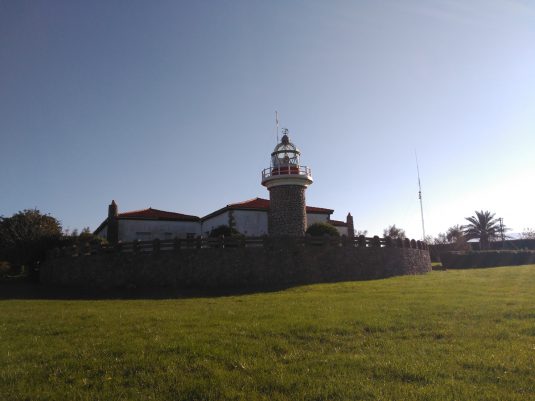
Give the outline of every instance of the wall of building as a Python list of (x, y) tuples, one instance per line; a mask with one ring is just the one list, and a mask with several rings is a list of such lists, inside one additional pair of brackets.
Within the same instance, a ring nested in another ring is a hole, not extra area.
[(50, 259), (41, 266), (41, 280), (44, 284), (95, 288), (140, 287), (163, 286), (181, 288), (244, 288), (282, 286), (327, 282), (375, 279), (408, 274), (422, 274), (431, 270), (430, 258), (427, 250), (404, 248), (336, 246), (301, 246), (290, 243), (279, 244), (269, 241), (265, 246), (254, 248), (221, 248), (185, 249), (148, 253), (101, 252), (93, 255), (73, 257), (69, 256)]
[[(244, 235), (253, 237), (267, 235), (268, 233), (268, 212), (260, 210), (234, 210), (233, 212), (236, 229)], [(229, 219), (229, 211), (226, 211), (218, 215), (205, 220), (202, 224), (202, 232), (204, 236), (208, 235), (211, 230), (221, 225), (228, 225)], [(328, 214), (307, 213), (307, 217), (308, 225), (318, 222), (324, 222), (328, 221)], [(339, 228), (344, 229), (344, 227)], [(345, 232), (347, 233), (347, 228)]]
[(347, 227), (337, 226), (335, 226), (335, 227), (341, 236), (347, 236), (348, 231)]
[[(195, 233), (196, 236), (199, 235), (207, 236), (212, 229), (222, 225), (229, 225), (229, 210), (201, 222), (190, 222), (174, 221), (152, 220), (119, 220), (119, 240), (123, 241), (131, 241), (137, 239), (141, 240), (164, 239), (174, 238), (175, 235), (181, 238), (185, 238), (188, 233)], [(253, 237), (267, 235), (268, 233), (268, 212), (259, 210), (234, 210), (233, 212), (237, 231), (245, 235)], [(316, 222), (327, 222), (329, 214), (307, 213), (307, 226)], [(106, 239), (107, 230), (106, 226), (96, 234)], [(344, 227), (336, 227), (342, 235), (346, 235), (348, 230)]]
[(95, 231), (95, 235), (100, 236), (98, 237), (106, 238), (107, 236), (107, 226), (103, 227), (100, 231), (96, 232)]
[(256, 237), (266, 235), (268, 234), (268, 214), (266, 211), (244, 210), (234, 210), (234, 217), (237, 230), (244, 235), (249, 236)]
[(329, 219), (329, 215), (327, 214), (311, 213), (307, 213), (307, 227), (311, 225), (312, 224), (320, 222), (327, 222)]
[(158, 238), (163, 240), (166, 239), (171, 239), (175, 237), (182, 238), (186, 238), (188, 234), (192, 234), (195, 237), (201, 234), (199, 222), (175, 221), (153, 220), (131, 220), (119, 219), (119, 240), (123, 241), (142, 240), (150, 240)]
[(213, 229), (222, 225), (228, 225), (229, 221), (229, 216), (228, 211), (226, 211), (218, 215), (213, 216), (207, 219), (202, 222), (202, 232), (203, 236), (208, 236), (212, 229)]

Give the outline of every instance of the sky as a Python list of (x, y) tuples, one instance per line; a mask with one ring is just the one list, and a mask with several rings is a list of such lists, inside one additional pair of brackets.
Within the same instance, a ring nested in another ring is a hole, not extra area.
[(422, 237), (415, 152), (419, 161), (426, 234), (435, 235), (480, 210), (495, 212), (514, 233), (535, 225), (535, 3), (527, 0), (443, 0), (281, 1), (230, 0), (206, 1), (66, 0), (46, 1), (0, 0), (0, 215), (7, 216), (32, 207), (57, 218), (70, 230), (89, 227), (93, 230), (107, 217), (107, 207), (113, 198), (122, 212), (152, 207), (158, 209), (203, 216), (230, 203), (270, 195), (260, 183), (262, 169), (269, 166), (270, 154), (276, 144), (275, 109), (279, 114), (280, 126), (288, 128), (291, 139), (302, 151), (302, 163), (312, 169), (314, 182), (307, 190), (307, 205), (334, 209), (333, 219), (344, 220), (349, 211), (354, 216), (356, 229), (379, 235), (389, 224), (404, 228), (410, 238)]

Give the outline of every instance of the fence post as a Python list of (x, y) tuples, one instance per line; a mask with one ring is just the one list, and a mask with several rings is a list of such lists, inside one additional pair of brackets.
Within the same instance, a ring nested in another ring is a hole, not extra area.
[(102, 247), (101, 243), (99, 242), (95, 242), (91, 243), (91, 250), (90, 252), (92, 255), (97, 254), (101, 251)]
[(159, 253), (161, 248), (161, 243), (159, 238), (155, 238), (153, 241), (153, 253)]
[(380, 239), (377, 235), (372, 238), (372, 247), (379, 247), (381, 246), (380, 241)]
[(366, 247), (366, 237), (364, 235), (360, 235), (358, 238), (358, 247)]

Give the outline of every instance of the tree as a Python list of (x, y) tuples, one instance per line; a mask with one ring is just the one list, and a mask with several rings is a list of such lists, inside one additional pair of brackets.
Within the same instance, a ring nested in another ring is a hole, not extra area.
[(480, 245), (480, 249), (489, 249), (489, 242), (495, 238), (500, 229), (499, 219), (495, 218), (495, 214), (488, 211), (475, 211), (475, 216), (470, 216), (465, 219), (470, 223), (462, 227), (465, 236), (467, 240), (474, 239), (479, 239)]
[(439, 233), (432, 241), (433, 244), (436, 245), (441, 245), (446, 244), (448, 243), (447, 234), (443, 233)]
[(446, 233), (446, 238), (448, 243), (456, 243), (462, 240), (464, 240), (464, 233), (463, 228), (462, 226), (457, 224), (449, 228), (448, 229)]
[(41, 214), (39, 210), (34, 209), (19, 212), (8, 218), (0, 217), (0, 258), (8, 261), (13, 265), (28, 266), (32, 272), (37, 264), (45, 259), (47, 251), (59, 245), (61, 239), (62, 231), (60, 222), (52, 216)]
[(85, 227), (79, 232), (77, 228), (70, 232), (67, 230), (63, 233), (62, 240), (62, 245), (70, 246), (73, 245), (80, 245), (88, 243), (97, 244), (107, 244), (107, 240), (104, 238), (93, 234), (89, 227)]
[(525, 228), (523, 232), (521, 234), (521, 238), (524, 239), (535, 239), (535, 229), (531, 228)]
[(322, 222), (318, 222), (312, 224), (307, 228), (306, 233), (312, 236), (322, 236), (327, 235), (337, 237), (341, 236), (340, 235), (337, 229), (332, 225), (328, 223)]
[(357, 237), (363, 235), (361, 236), (365, 236), (369, 233), (368, 232), (367, 230), (356, 230), (355, 232), (355, 236)]
[(390, 237), (393, 239), (402, 239), (402, 240), (406, 238), (405, 230), (399, 228), (394, 224), (383, 230), (383, 236), (386, 237)]

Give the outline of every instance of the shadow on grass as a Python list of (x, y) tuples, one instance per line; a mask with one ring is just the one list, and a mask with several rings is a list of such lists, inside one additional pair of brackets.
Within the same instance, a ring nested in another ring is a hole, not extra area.
[(140, 300), (144, 299), (151, 300), (194, 298), (207, 298), (274, 292), (280, 291), (304, 284), (299, 284), (269, 287), (254, 287), (246, 289), (241, 288), (237, 289), (180, 289), (167, 287), (147, 288), (126, 288), (104, 289), (100, 290), (85, 288), (74, 288), (46, 286), (34, 281), (24, 280), (10, 280), (6, 281), (0, 281), (0, 300)]

